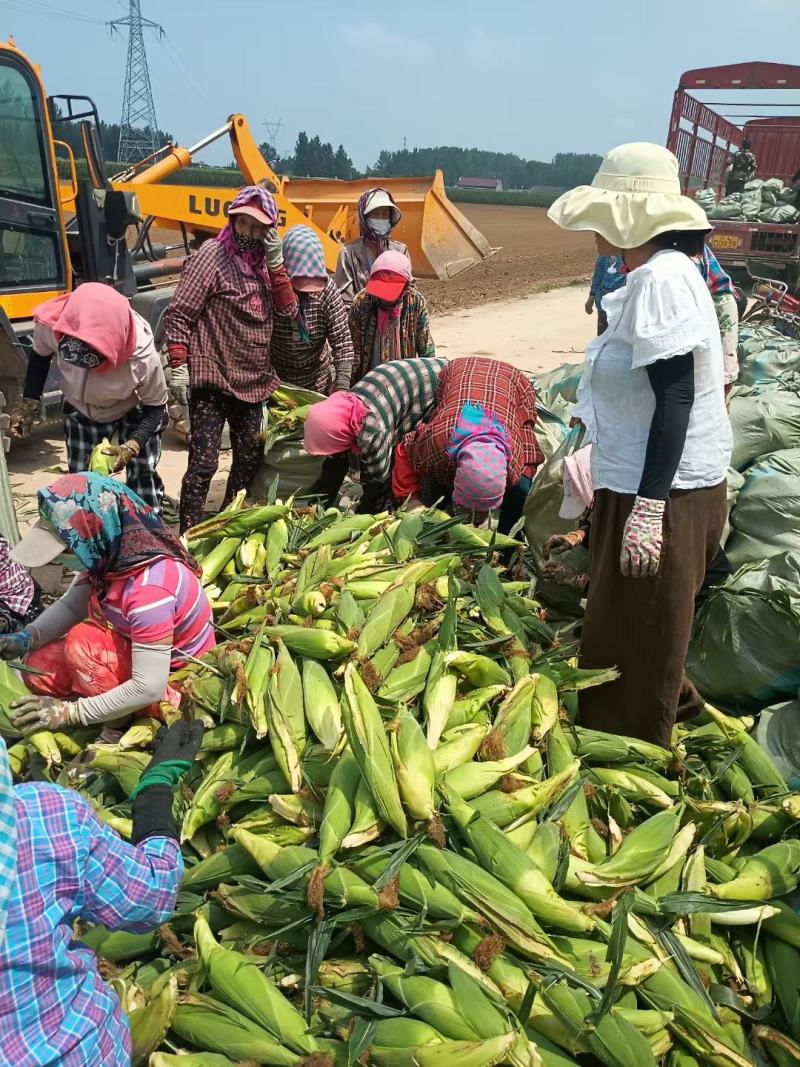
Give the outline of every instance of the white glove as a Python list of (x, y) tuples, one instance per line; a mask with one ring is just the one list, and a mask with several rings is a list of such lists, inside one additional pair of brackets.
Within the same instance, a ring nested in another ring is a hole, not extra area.
[(188, 368), (185, 364), (171, 369), (169, 393), (172, 402), (182, 407), (188, 406), (188, 394), (190, 385), (190, 381)]
[(268, 270), (273, 271), (277, 270), (283, 266), (283, 260), (282, 243), (276, 227), (268, 227), (264, 238), (265, 258)]

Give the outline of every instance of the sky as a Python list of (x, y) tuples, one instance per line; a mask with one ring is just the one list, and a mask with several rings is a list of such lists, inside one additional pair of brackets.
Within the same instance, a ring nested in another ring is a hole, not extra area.
[[(452, 145), (514, 152), (525, 158), (548, 160), (559, 151), (598, 152), (632, 139), (665, 142), (673, 92), (683, 70), (755, 59), (797, 63), (800, 22), (799, 0), (728, 0), (724, 3), (656, 4), (649, 0), (619, 0), (601, 5), (594, 0), (407, 0), (397, 3), (345, 0), (142, 0), (142, 14), (164, 26), (164, 37), (149, 29), (145, 37), (158, 125), (187, 147), (223, 124), (229, 113), (244, 112), (259, 141), (267, 136), (263, 121), (283, 121), (276, 145), (283, 154), (291, 153), (299, 129), (345, 147), (359, 169), (373, 164), (382, 148)], [(112, 35), (104, 23), (127, 14), (128, 0), (0, 0), (0, 40), (13, 33), (18, 47), (39, 64), (47, 93), (89, 94), (106, 121), (120, 121), (128, 30)], [(232, 158), (224, 140), (197, 159), (222, 165)]]

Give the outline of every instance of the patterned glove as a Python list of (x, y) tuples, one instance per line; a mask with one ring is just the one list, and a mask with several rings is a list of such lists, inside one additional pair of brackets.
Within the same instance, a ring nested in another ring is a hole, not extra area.
[(559, 534), (551, 536), (545, 543), (542, 550), (544, 559), (547, 560), (552, 556), (561, 554), (583, 543), (586, 537), (586, 533), (585, 529), (578, 529), (564, 534)]
[(24, 397), (9, 410), (9, 425), (11, 436), (18, 439), (27, 437), (31, 432), (35, 419), (39, 415), (41, 407), (41, 401)]
[(589, 584), (589, 575), (584, 572), (580, 572), (566, 564), (551, 561), (544, 564), (541, 573), (542, 579), (549, 582), (574, 588), (585, 594)]
[(140, 446), (137, 440), (131, 439), (123, 445), (112, 445), (107, 448), (103, 449), (103, 454), (107, 456), (114, 457), (114, 464), (110, 473), (117, 473), (125, 469), (132, 459), (139, 455), (140, 451)]
[(169, 392), (170, 400), (181, 407), (188, 407), (188, 395), (190, 384), (188, 367), (184, 364), (177, 366), (173, 366), (171, 370)]
[(22, 630), (15, 633), (0, 636), (0, 659), (5, 660), (9, 660), (22, 659), (33, 647), (33, 634), (28, 630)]
[(620, 559), (621, 573), (634, 578), (653, 576), (658, 572), (663, 542), (663, 520), (666, 502), (662, 500), (654, 500), (637, 496), (623, 530)]
[(11, 707), (14, 711), (13, 725), (25, 735), (43, 729), (54, 731), (63, 727), (80, 723), (77, 704), (57, 698), (32, 694), (12, 702)]
[(264, 239), (265, 257), (267, 267), (269, 271), (275, 271), (283, 266), (283, 259), (282, 244), (277, 229), (272, 226), (267, 229)]

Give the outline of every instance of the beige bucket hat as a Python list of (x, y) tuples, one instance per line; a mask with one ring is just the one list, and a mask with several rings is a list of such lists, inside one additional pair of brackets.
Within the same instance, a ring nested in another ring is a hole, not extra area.
[(707, 231), (712, 227), (699, 203), (681, 194), (678, 159), (663, 146), (645, 142), (622, 144), (608, 152), (590, 186), (579, 186), (565, 193), (554, 202), (547, 216), (562, 228), (570, 230), (588, 230), (601, 234), (614, 248), (627, 249), (639, 247), (661, 233), (672, 231)]

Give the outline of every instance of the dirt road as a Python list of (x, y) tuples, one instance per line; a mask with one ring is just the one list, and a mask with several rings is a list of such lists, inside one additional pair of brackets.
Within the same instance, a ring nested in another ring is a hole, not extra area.
[(547, 219), (545, 209), (494, 205), (458, 204), (460, 208), (484, 234), (491, 245), (499, 250), (495, 255), (449, 281), (421, 280), (420, 285), (433, 311), (443, 313), (501, 300), (514, 299), (587, 279), (591, 273), (595, 255), (594, 236), (586, 233), (569, 233), (560, 229)]

